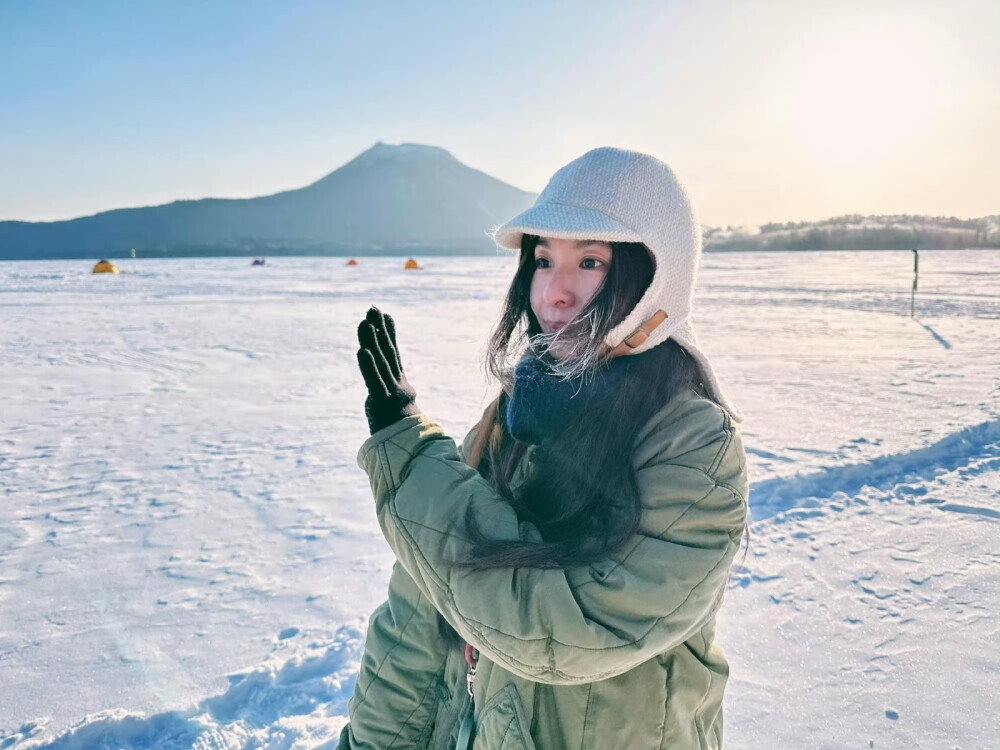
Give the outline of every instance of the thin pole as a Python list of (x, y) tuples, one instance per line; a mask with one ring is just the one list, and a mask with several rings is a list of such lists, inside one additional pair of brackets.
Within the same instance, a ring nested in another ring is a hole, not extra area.
[(914, 256), (914, 276), (911, 294), (911, 318), (914, 318), (915, 306), (915, 296), (918, 286), (919, 255), (917, 249), (912, 249)]

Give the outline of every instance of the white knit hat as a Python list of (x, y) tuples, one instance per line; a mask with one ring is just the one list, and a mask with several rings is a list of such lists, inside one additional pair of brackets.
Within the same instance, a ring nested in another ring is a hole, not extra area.
[(655, 269), (651, 284), (630, 314), (609, 333), (604, 343), (624, 355), (644, 352), (672, 337), (696, 362), (701, 378), (710, 395), (738, 422), (743, 416), (725, 397), (709, 361), (699, 347), (691, 322), (692, 297), (701, 250), (701, 229), (686, 190), (668, 165), (646, 154), (606, 147), (592, 150), (557, 171), (532, 206), (494, 231), (497, 244), (518, 251), (524, 233), (562, 239), (644, 243), (653, 254)]

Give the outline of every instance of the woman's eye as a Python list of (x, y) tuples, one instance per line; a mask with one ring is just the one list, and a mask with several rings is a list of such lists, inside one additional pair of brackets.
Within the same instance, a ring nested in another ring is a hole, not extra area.
[(546, 258), (542, 258), (540, 257), (535, 259), (535, 268), (549, 268), (549, 260)]
[(604, 262), (598, 259), (594, 258), (586, 258), (581, 262), (581, 266), (585, 269), (592, 270), (598, 269), (604, 266)]

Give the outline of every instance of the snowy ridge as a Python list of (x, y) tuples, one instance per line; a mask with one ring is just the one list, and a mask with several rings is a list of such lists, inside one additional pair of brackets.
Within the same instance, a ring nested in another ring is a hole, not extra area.
[[(303, 741), (310, 747), (329, 741), (333, 747), (347, 718), (347, 704), (353, 692), (364, 638), (363, 630), (358, 626), (339, 627), (330, 640), (312, 641), (292, 657), (274, 655), (266, 663), (251, 670), (229, 675), (230, 687), (223, 694), (206, 699), (188, 710), (165, 712), (149, 716), (118, 710), (95, 713), (52, 738), (43, 723), (29, 722), (12, 732), (0, 733), (0, 750), (215, 750), (264, 747), (274, 750), (290, 748)], [(279, 644), (299, 634), (293, 628), (279, 635)]]
[[(858, 494), (865, 486), (889, 490), (896, 485), (927, 481), (942, 473), (964, 469), (963, 475), (1000, 468), (1000, 419), (992, 419), (948, 435), (934, 444), (905, 453), (877, 457), (867, 462), (834, 466), (818, 472), (786, 478), (776, 478), (753, 485), (750, 495), (751, 514), (755, 522), (797, 508), (819, 507), (819, 499), (843, 499)], [(987, 517), (1000, 519), (1000, 511), (986, 507), (975, 509)]]

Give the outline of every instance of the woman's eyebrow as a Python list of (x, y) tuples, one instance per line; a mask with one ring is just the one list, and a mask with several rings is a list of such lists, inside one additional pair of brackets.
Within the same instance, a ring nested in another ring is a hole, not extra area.
[[(581, 251), (589, 247), (598, 246), (610, 250), (610, 249), (605, 242), (597, 240), (576, 240), (574, 243), (574, 249)], [(536, 247), (549, 247), (548, 241), (544, 238), (539, 238), (536, 244)]]

